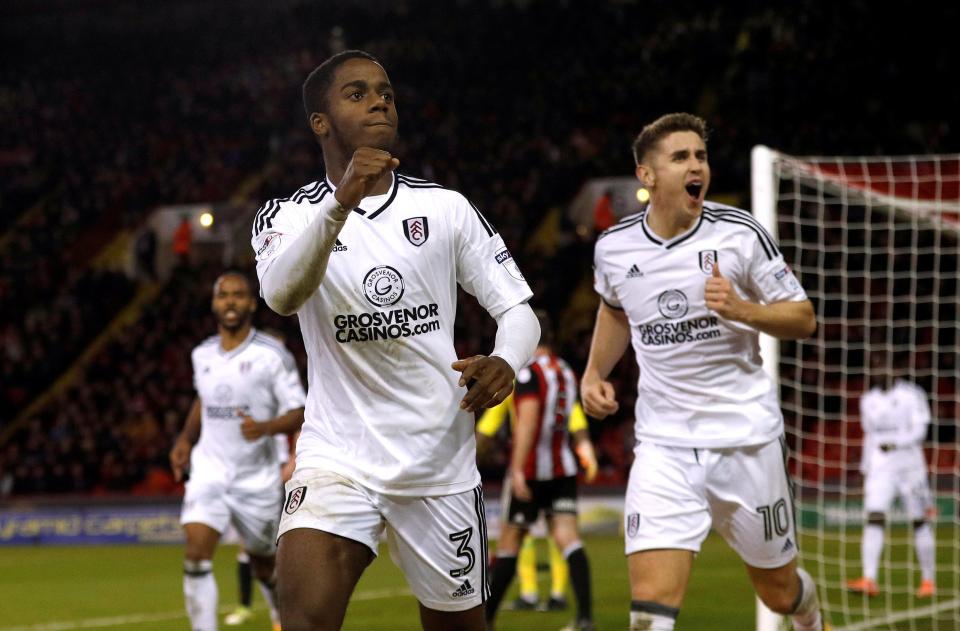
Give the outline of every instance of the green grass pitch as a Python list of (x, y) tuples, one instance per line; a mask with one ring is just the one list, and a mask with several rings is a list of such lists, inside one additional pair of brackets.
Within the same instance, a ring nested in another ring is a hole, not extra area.
[[(188, 629), (181, 592), (181, 548), (176, 546), (0, 547), (0, 631), (67, 631), (71, 629), (160, 631)], [(754, 597), (740, 559), (715, 535), (711, 535), (696, 561), (687, 596), (677, 626), (678, 631), (707, 629), (751, 630), (754, 626)], [(385, 549), (363, 576), (349, 608), (344, 629), (356, 631), (419, 629), (416, 603)], [(596, 626), (604, 630), (626, 628), (630, 601), (625, 560), (620, 537), (590, 537), (585, 541), (591, 564)], [(558, 630), (572, 618), (573, 611), (549, 613), (501, 611), (498, 617), (497, 631)], [(221, 546), (214, 562), (223, 612), (230, 610), (236, 601), (235, 546)], [(240, 627), (220, 627), (245, 631), (271, 628), (261, 595), (255, 590), (256, 619)], [(946, 629), (942, 618), (939, 625), (920, 622), (902, 629)], [(549, 573), (541, 573), (541, 593), (548, 591)], [(856, 541), (846, 544), (845, 554), (855, 559)], [(947, 549), (943, 537), (957, 534), (941, 530), (939, 550)], [(504, 601), (508, 602), (516, 596), (516, 582)], [(859, 569), (855, 560), (850, 570)], [(906, 556), (906, 550), (892, 552)]]

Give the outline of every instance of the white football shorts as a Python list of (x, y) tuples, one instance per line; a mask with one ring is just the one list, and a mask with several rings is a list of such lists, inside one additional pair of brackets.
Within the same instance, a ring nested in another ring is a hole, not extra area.
[(785, 464), (785, 444), (779, 440), (761, 445), (735, 448), (705, 449), (664, 446), (642, 440), (635, 448), (635, 459), (630, 471), (625, 506), (625, 554), (654, 549), (684, 549), (698, 552), (712, 526), (749, 566), (760, 568), (776, 568), (788, 564), (797, 554), (793, 498)]
[(241, 489), (218, 482), (191, 477), (186, 484), (180, 524), (202, 523), (225, 535), (231, 525), (235, 529), (246, 552), (260, 556), (270, 556), (276, 554), (276, 534), (278, 530), (283, 499), (282, 489), (279, 484), (258, 490), (246, 488)]
[(867, 512), (888, 513), (895, 497), (899, 496), (909, 518), (914, 521), (923, 519), (933, 505), (926, 467), (922, 454), (917, 458), (905, 453), (903, 458), (888, 459), (871, 467), (865, 479), (864, 488), (864, 507)]
[(386, 495), (367, 488), (355, 481), (333, 472), (312, 468), (296, 470), (286, 485), (286, 500), (283, 507), (278, 538), (288, 531), (299, 528), (315, 529), (351, 539), (366, 545), (376, 556), (381, 535), (385, 533), (391, 557), (404, 574), (412, 591), (421, 604), (430, 609), (442, 611), (462, 611), (481, 605), (489, 595), (487, 585), (487, 537), (482, 490), (480, 486), (465, 492), (443, 496), (421, 497)]

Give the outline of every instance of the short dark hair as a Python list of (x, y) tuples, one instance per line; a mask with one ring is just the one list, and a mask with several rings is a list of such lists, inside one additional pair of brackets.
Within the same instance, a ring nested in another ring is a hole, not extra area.
[(219, 275), (215, 280), (213, 287), (214, 294), (216, 294), (217, 289), (221, 281), (229, 277), (237, 278), (243, 281), (252, 295), (254, 292), (254, 286), (248, 274), (236, 269), (228, 269)]
[(632, 146), (634, 158), (637, 165), (641, 164), (648, 152), (652, 149), (666, 136), (674, 132), (689, 131), (696, 133), (706, 142), (707, 138), (707, 129), (705, 120), (692, 114), (686, 113), (670, 113), (662, 116), (653, 122), (645, 126), (634, 141)]
[(366, 59), (379, 64), (378, 60), (369, 53), (359, 50), (345, 50), (330, 57), (311, 72), (303, 84), (302, 91), (304, 108), (308, 118), (315, 112), (326, 112), (328, 104), (328, 92), (333, 80), (336, 71), (344, 62), (357, 58)]

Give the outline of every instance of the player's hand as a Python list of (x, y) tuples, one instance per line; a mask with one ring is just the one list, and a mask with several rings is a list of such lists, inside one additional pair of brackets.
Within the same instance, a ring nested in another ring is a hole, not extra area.
[(182, 438), (178, 438), (170, 452), (169, 457), (171, 468), (173, 472), (175, 481), (178, 482), (182, 481), (185, 473), (189, 465), (192, 447), (188, 441)]
[(467, 411), (473, 412), (484, 408), (493, 407), (503, 401), (513, 390), (515, 375), (514, 371), (505, 360), (497, 356), (476, 355), (472, 357), (458, 360), (452, 363), (451, 367), (462, 374), (459, 381), (459, 387), (468, 386), (468, 391), (460, 403), (460, 407)]
[(522, 471), (515, 471), (511, 470), (511, 492), (514, 497), (522, 501), (531, 501), (533, 498), (532, 493), (527, 483), (524, 475)]
[(378, 149), (367, 147), (361, 147), (356, 150), (347, 166), (343, 176), (335, 193), (335, 197), (342, 207), (346, 209), (354, 209), (360, 204), (361, 200), (371, 192), (379, 180), (386, 172), (395, 170), (399, 165), (399, 160), (393, 157), (388, 152)]
[(257, 440), (262, 437), (270, 434), (269, 430), (268, 423), (262, 423), (255, 421), (252, 417), (238, 409), (237, 415), (243, 419), (241, 423), (241, 433), (244, 439), (251, 442)]
[(619, 405), (615, 397), (615, 389), (609, 381), (598, 379), (591, 379), (585, 376), (581, 383), (581, 398), (585, 412), (590, 416), (597, 419), (602, 419), (618, 411)]
[(713, 264), (712, 275), (706, 280), (705, 289), (705, 299), (707, 308), (728, 320), (742, 321), (746, 318), (745, 310), (748, 303), (739, 296), (729, 280), (721, 275), (718, 261)]
[(598, 463), (593, 445), (589, 440), (582, 440), (575, 448), (575, 452), (578, 457), (579, 461), (585, 472), (585, 480), (588, 484), (593, 482), (598, 472)]

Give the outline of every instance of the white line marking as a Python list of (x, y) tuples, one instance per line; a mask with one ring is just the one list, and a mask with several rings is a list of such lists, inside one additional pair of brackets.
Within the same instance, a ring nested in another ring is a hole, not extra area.
[[(186, 615), (184, 610), (136, 614), (121, 616), (92, 618), (70, 621), (62, 621), (0, 628), (0, 631), (69, 631), (79, 629), (126, 626), (150, 622), (184, 619)], [(356, 593), (351, 597), (351, 601), (365, 601), (402, 596), (412, 594), (408, 588), (384, 588), (386, 589), (368, 590)], [(233, 610), (233, 606), (222, 606), (219, 610), (220, 614), (225, 614)], [(253, 610), (264, 610), (262, 605)]]

